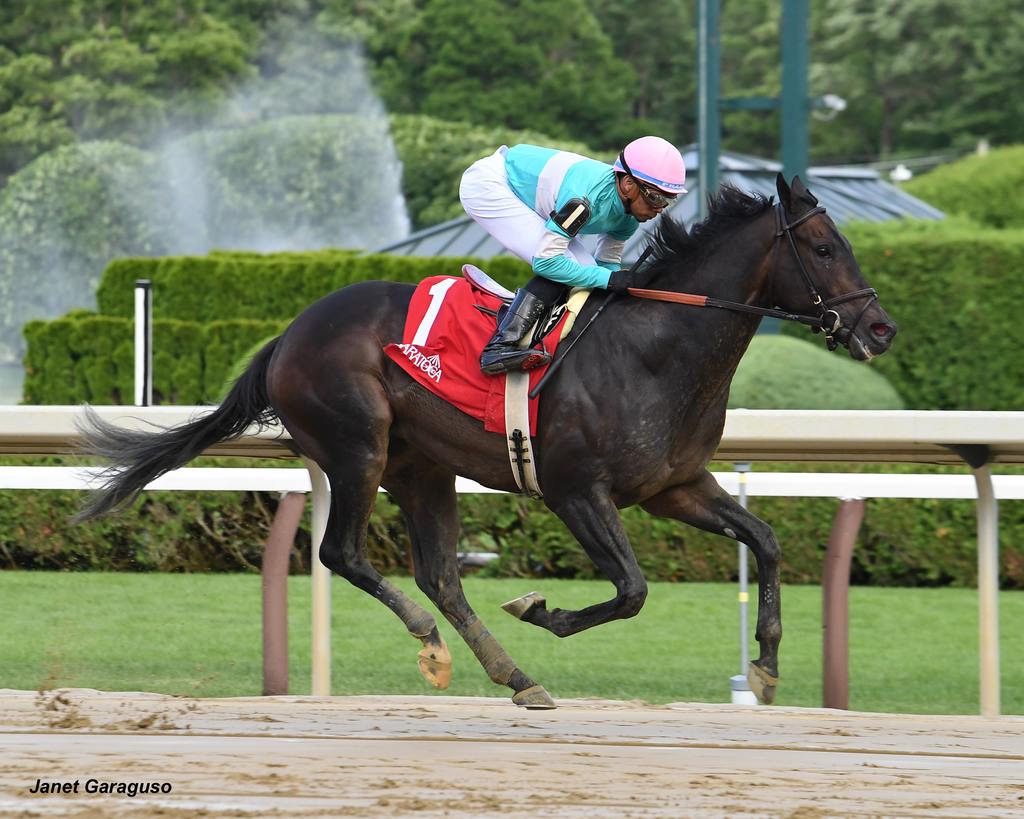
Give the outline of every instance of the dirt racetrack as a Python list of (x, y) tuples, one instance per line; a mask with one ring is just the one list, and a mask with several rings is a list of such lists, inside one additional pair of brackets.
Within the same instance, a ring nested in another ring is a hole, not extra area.
[[(667, 706), (592, 700), (563, 700), (555, 711), (524, 711), (501, 699), (443, 697), (282, 697), (192, 700), (149, 694), (69, 689), (42, 693), (0, 690), (0, 815), (93, 817), (278, 816), (546, 816), (563, 817), (732, 816), (811, 817), (838, 816), (1024, 816), (1024, 718), (882, 715), (824, 710), (675, 703)], [(117, 786), (164, 782), (170, 793), (97, 793)], [(37, 780), (68, 789), (69, 793), (44, 793)]]

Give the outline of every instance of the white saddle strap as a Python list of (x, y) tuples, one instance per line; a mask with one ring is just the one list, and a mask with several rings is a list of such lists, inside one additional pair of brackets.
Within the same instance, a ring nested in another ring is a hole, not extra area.
[(530, 432), (528, 399), (529, 383), (529, 372), (521, 371), (513, 371), (506, 374), (505, 398), (505, 417), (507, 441), (512, 472), (519, 490), (531, 498), (542, 498), (542, 493), (538, 482), (532, 450), (532, 440)]
[[(512, 472), (519, 490), (531, 498), (541, 499), (543, 495), (539, 486), (533, 454), (532, 439), (530, 433), (528, 396), (529, 386), (529, 371), (511, 371), (506, 374), (505, 401), (505, 417), (507, 441)], [(569, 315), (559, 337), (564, 338), (571, 329), (574, 321), (592, 291), (576, 289), (572, 293), (565, 307)], [(532, 328), (520, 345), (527, 345), (533, 334)]]

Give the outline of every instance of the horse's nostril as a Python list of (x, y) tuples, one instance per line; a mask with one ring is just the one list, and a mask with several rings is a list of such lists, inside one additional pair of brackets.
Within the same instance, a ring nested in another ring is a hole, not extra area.
[(881, 337), (889, 335), (892, 333), (891, 325), (883, 322), (876, 322), (871, 325), (871, 328), (875, 335)]

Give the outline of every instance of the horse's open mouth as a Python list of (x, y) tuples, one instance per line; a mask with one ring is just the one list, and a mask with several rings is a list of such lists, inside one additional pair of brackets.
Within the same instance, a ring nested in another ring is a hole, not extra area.
[(872, 359), (875, 355), (856, 335), (850, 337), (849, 347), (848, 347), (851, 357), (857, 360), (864, 361)]
[[(896, 331), (892, 324), (871, 325), (872, 335), (866, 340), (861, 338), (859, 334), (851, 334), (848, 345), (849, 352), (852, 358), (862, 361), (867, 361), (886, 352), (890, 347)], [(883, 332), (878, 332), (875, 328), (876, 326), (885, 328)]]

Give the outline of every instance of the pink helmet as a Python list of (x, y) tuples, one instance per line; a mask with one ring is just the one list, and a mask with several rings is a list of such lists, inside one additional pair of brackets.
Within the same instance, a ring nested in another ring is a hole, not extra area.
[(663, 138), (655, 136), (644, 136), (630, 142), (620, 153), (613, 166), (616, 171), (626, 173), (667, 193), (675, 195), (687, 192), (684, 186), (685, 178), (685, 167), (683, 159), (676, 147)]

